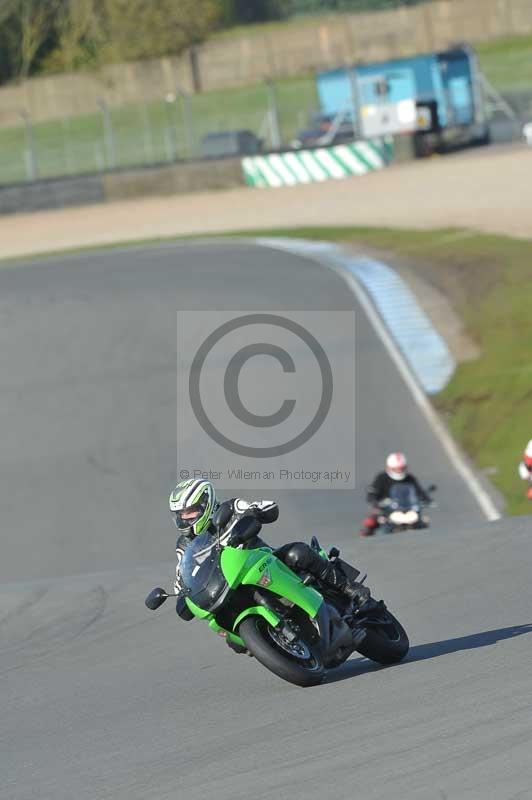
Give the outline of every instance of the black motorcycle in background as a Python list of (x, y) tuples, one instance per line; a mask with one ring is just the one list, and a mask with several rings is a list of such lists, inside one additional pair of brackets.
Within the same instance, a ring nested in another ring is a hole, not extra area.
[[(409, 530), (416, 530), (428, 528), (430, 524), (430, 518), (426, 512), (426, 508), (435, 504), (422, 501), (413, 485), (408, 483), (400, 483), (391, 487), (389, 497), (379, 503), (379, 510), (378, 523), (384, 533), (392, 533)], [(436, 487), (432, 485), (427, 488), (427, 494), (435, 493)]]

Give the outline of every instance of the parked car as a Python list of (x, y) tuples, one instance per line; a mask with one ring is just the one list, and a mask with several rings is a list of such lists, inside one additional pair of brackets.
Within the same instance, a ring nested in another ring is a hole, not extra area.
[(252, 131), (246, 130), (230, 130), (207, 134), (202, 140), (200, 151), (201, 159), (235, 157), (247, 155), (255, 155), (262, 152), (263, 142)]
[(355, 133), (351, 119), (344, 116), (343, 118), (337, 115), (320, 113), (314, 115), (309, 122), (309, 127), (302, 130), (297, 133), (295, 138), (290, 143), (292, 148), (297, 149), (332, 145), (352, 141), (355, 137)]

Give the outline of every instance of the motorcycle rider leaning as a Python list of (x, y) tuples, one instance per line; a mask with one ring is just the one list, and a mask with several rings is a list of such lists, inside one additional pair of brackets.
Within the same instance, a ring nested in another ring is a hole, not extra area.
[[(169, 503), (171, 512), (175, 514), (175, 523), (180, 533), (176, 543), (176, 553), (177, 561), (174, 587), (177, 594), (176, 611), (182, 619), (189, 620), (193, 617), (184, 600), (183, 587), (180, 572), (180, 566), (186, 549), (197, 535), (205, 532), (216, 534), (211, 518), (220, 505), (216, 497), (214, 487), (210, 481), (190, 479), (179, 483), (171, 493)], [(340, 565), (322, 558), (308, 545), (302, 542), (292, 542), (274, 550), (276, 556), (294, 571), (308, 572), (351, 601), (359, 599), (364, 600), (369, 593), (368, 589), (361, 584), (349, 579)], [(234, 498), (224, 502), (230, 507), (231, 517), (227, 524), (220, 533), (220, 545), (230, 545), (235, 527), (242, 517), (252, 515), (261, 525), (276, 522), (280, 513), (276, 502), (262, 500), (249, 502), (240, 498)], [(244, 546), (234, 541), (233, 546), (252, 548), (261, 547), (270, 547), (258, 535)]]
[(532, 438), (528, 443), (518, 467), (518, 471), (520, 478), (528, 483), (527, 494), (528, 499), (532, 501)]
[(380, 511), (379, 503), (389, 498), (391, 487), (396, 483), (412, 485), (423, 502), (430, 502), (430, 497), (421, 486), (415, 476), (407, 471), (407, 459), (403, 453), (398, 452), (387, 455), (385, 465), (385, 471), (378, 473), (369, 487), (367, 493), (367, 501), (373, 506), (367, 516), (363, 521), (360, 534), (363, 538), (374, 535), (379, 525), (378, 519)]

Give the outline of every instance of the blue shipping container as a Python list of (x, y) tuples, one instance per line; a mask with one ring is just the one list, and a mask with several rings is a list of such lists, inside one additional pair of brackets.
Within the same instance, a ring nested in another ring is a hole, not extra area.
[(322, 72), (317, 75), (317, 89), (322, 111), (327, 114), (352, 113), (355, 104), (355, 118), (357, 114), (356, 105), (377, 104), (382, 98), (383, 86), (386, 93), (386, 102), (393, 103), (412, 98), (419, 102), (436, 102), (440, 127), (472, 124), (475, 120), (475, 113), (473, 89), (473, 66), (470, 52), (465, 49), (457, 48), (446, 52), (420, 55), (414, 57), (361, 65)]

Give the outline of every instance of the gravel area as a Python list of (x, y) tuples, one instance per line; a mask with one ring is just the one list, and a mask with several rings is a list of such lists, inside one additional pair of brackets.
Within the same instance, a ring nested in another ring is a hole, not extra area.
[(389, 226), (411, 228), (462, 227), (532, 239), (532, 149), (514, 147), (491, 147), (394, 166), (380, 172), (345, 180), (277, 189), (251, 189), (245, 187), (226, 191), (134, 200), (77, 208), (0, 217), (0, 258), (5, 258), (86, 246), (152, 238), (264, 228), (333, 225)]

